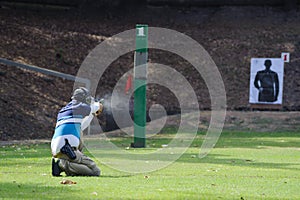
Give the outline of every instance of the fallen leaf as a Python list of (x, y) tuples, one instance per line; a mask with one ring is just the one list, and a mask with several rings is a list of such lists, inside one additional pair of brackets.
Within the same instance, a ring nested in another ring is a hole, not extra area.
[(70, 180), (65, 179), (60, 182), (62, 184), (77, 184), (77, 182)]
[(97, 196), (99, 194), (97, 192), (93, 192), (90, 194)]

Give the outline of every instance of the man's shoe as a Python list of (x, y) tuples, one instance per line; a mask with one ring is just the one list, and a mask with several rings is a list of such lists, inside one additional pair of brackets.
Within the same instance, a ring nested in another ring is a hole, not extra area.
[(62, 171), (60, 167), (59, 166), (59, 159), (56, 163), (55, 160), (56, 159), (52, 158), (52, 175), (55, 176), (62, 176), (60, 174)]

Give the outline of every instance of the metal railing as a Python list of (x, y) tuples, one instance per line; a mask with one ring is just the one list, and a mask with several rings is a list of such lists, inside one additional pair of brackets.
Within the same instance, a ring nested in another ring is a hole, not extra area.
[(31, 65), (25, 64), (20, 63), (9, 60), (2, 58), (0, 58), (0, 63), (2, 63), (9, 66), (13, 66), (37, 72), (44, 74), (58, 77), (76, 82), (79, 82), (85, 84), (86, 89), (90, 89), (91, 85), (91, 83), (89, 79), (78, 77), (60, 72), (52, 70), (39, 67)]

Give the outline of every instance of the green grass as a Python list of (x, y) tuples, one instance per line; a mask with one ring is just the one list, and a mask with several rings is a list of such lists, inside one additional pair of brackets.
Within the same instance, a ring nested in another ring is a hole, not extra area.
[[(198, 134), (191, 146), (178, 160), (167, 167), (154, 172), (141, 174), (130, 174), (117, 171), (98, 163), (102, 171), (102, 177), (51, 177), (51, 157), (49, 144), (27, 145), (20, 145), (0, 147), (0, 199), (300, 199), (300, 140), (299, 133), (286, 132), (278, 133), (257, 133), (235, 132), (223, 132), (216, 146), (203, 160), (197, 157), (203, 138), (203, 134)], [(151, 151), (170, 141), (174, 134), (166, 133), (148, 139), (147, 144)], [(114, 138), (113, 142), (124, 149), (132, 140), (128, 138)], [(59, 182), (65, 178), (78, 182), (76, 185), (63, 185)], [(147, 151), (143, 149), (131, 149), (130, 151)]]

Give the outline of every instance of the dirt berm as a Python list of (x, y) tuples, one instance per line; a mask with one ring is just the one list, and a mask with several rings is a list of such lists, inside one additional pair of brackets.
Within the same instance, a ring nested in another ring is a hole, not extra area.
[[(58, 10), (44, 11), (0, 8), (0, 57), (66, 73), (76, 75), (82, 63), (88, 54), (99, 44), (113, 35), (135, 28), (135, 24), (142, 23), (154, 27), (160, 27), (175, 30), (189, 36), (203, 46), (215, 63), (222, 77), (226, 92), (228, 114), (226, 119), (229, 124), (224, 124), (229, 127), (234, 124), (234, 129), (244, 128), (274, 131), (283, 128), (290, 130), (299, 130), (299, 119), (298, 112), (300, 108), (300, 15), (299, 8), (289, 12), (280, 7), (234, 7), (230, 6), (218, 7), (193, 7), (189, 8), (167, 7), (155, 7), (151, 6), (141, 11), (128, 8), (124, 9), (108, 10), (103, 9), (86, 12), (76, 10)], [(68, 102), (73, 89), (73, 82), (13, 67), (0, 64), (0, 107), (1, 111), (0, 120), (0, 140), (47, 139), (51, 138), (55, 124), (56, 115), (61, 106)], [(282, 52), (290, 52), (290, 62), (284, 65), (283, 102), (281, 112), (250, 112), (249, 103), (249, 93), (250, 59), (258, 57), (265, 58), (279, 58)], [(175, 54), (155, 49), (149, 49), (149, 58), (152, 63), (160, 63), (174, 68), (188, 80), (196, 94), (201, 110), (210, 110), (211, 104), (207, 87), (202, 77), (188, 61)], [(133, 51), (122, 56), (113, 62), (102, 76), (98, 85), (96, 95), (103, 96), (109, 94), (121, 76), (133, 67)], [(147, 105), (160, 104), (170, 113), (178, 113), (180, 109), (177, 99), (171, 91), (164, 87), (153, 84), (148, 87), (147, 96)], [(98, 118), (102, 124), (104, 119)], [(265, 122), (263, 126), (259, 124)]]

